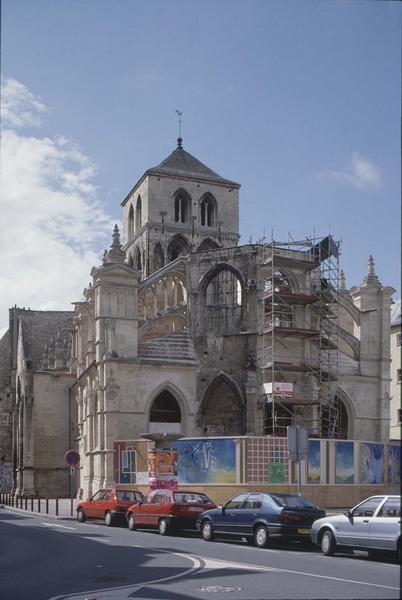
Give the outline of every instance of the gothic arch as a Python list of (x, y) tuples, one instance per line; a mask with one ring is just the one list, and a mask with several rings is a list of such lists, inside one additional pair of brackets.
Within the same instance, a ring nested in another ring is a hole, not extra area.
[(135, 232), (134, 223), (134, 211), (132, 203), (130, 206), (128, 218), (128, 239), (131, 240), (134, 236), (134, 230)]
[(210, 436), (218, 435), (230, 436), (243, 435), (245, 431), (245, 408), (240, 389), (236, 382), (224, 372), (220, 372), (207, 387), (200, 402), (199, 419), (202, 434)]
[(180, 223), (190, 223), (191, 219), (191, 212), (192, 204), (191, 197), (187, 191), (181, 188), (174, 193), (173, 198), (174, 217), (174, 221)]
[(243, 317), (244, 293), (244, 281), (240, 272), (234, 267), (226, 263), (220, 263), (205, 274), (200, 283), (200, 316), (203, 320), (203, 324), (202, 328), (207, 332), (217, 335), (229, 335), (240, 331)]
[(136, 269), (141, 270), (142, 270), (142, 258), (140, 249), (137, 245), (134, 251), (134, 265)]
[(207, 237), (209, 238), (204, 238), (200, 245), (198, 246), (197, 250), (198, 252), (203, 251), (209, 250), (216, 249), (221, 247), (216, 241), (211, 238)]
[(216, 227), (217, 219), (217, 204), (216, 200), (210, 192), (206, 192), (201, 198), (199, 202), (200, 214), (200, 222), (201, 226)]
[[(151, 415), (155, 401), (166, 393), (170, 395), (176, 401), (180, 414), (180, 421), (181, 433), (185, 433), (186, 429), (186, 420), (188, 413), (188, 408), (186, 400), (180, 390), (173, 384), (169, 382), (165, 382), (157, 387), (152, 394), (148, 403), (146, 410), (146, 415), (147, 423), (151, 424)], [(178, 421), (171, 421), (174, 422)]]
[(177, 233), (171, 240), (168, 246), (167, 251), (168, 261), (170, 262), (174, 260), (180, 256), (185, 256), (191, 252), (191, 247), (189, 243), (183, 235)]
[(322, 437), (334, 437), (337, 439), (353, 439), (353, 426), (356, 416), (353, 404), (349, 396), (342, 389), (338, 388), (334, 394), (338, 418), (334, 433), (332, 431), (328, 431), (327, 422), (328, 418), (324, 408), (323, 414), (321, 416), (321, 427)]
[(161, 243), (159, 242), (155, 245), (154, 249), (153, 258), (153, 270), (156, 271), (160, 269), (164, 266), (164, 254)]
[(137, 199), (136, 205), (135, 218), (135, 232), (138, 233), (141, 228), (142, 224), (142, 202), (140, 194)]

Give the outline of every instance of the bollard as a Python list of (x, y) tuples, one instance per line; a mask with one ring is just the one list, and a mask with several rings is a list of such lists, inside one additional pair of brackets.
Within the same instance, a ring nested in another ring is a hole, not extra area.
[(28, 499), (26, 496), (25, 498), (25, 510), (27, 510), (28, 503)]
[(49, 500), (50, 499), (46, 498), (46, 514), (49, 514)]
[(60, 515), (59, 514), (59, 500), (60, 499), (56, 498), (56, 516)]
[(41, 511), (41, 501), (39, 497), (38, 500), (38, 507), (37, 512), (40, 513)]
[(31, 498), (31, 512), (35, 511), (34, 510), (34, 500), (32, 496)]

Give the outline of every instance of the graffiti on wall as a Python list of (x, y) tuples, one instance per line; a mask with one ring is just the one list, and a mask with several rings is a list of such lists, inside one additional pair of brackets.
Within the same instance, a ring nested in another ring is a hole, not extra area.
[(394, 445), (388, 445), (388, 483), (395, 484), (401, 484), (401, 447)]
[(319, 484), (321, 480), (321, 469), (320, 465), (321, 461), (320, 450), (320, 440), (309, 440), (308, 445), (308, 484)]
[(12, 490), (12, 463), (0, 463), (0, 492), (5, 493), (10, 493)]
[(210, 439), (178, 440), (172, 443), (172, 447), (178, 449), (178, 477), (179, 483), (236, 483), (236, 477), (235, 443), (233, 439), (221, 439)]
[(353, 442), (336, 442), (335, 463), (335, 483), (344, 484), (354, 484), (354, 446)]
[(380, 484), (384, 482), (384, 444), (366, 443), (362, 443), (360, 446), (360, 479), (361, 483)]

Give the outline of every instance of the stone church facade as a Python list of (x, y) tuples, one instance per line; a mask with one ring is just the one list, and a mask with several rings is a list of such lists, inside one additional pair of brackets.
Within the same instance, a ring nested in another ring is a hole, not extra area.
[[(313, 436), (386, 442), (389, 438), (390, 302), (394, 289), (380, 285), (371, 256), (363, 283), (347, 290), (344, 276), (337, 271), (339, 247), (330, 236), (318, 242), (291, 245), (271, 243), (239, 246), (239, 184), (221, 177), (183, 149), (180, 137), (177, 148), (157, 167), (147, 170), (123, 201), (124, 243), (116, 225), (110, 248), (104, 254), (102, 264), (91, 271), (91, 282), (84, 291), (84, 301), (74, 303), (74, 311), (35, 311), (15, 307), (10, 310), (10, 328), (0, 342), (0, 462), (12, 465), (13, 491), (23, 495), (63, 495), (68, 493), (68, 475), (63, 456), (70, 447), (81, 452), (80, 491), (84, 496), (113, 481), (114, 441), (163, 436), (285, 436), (287, 425), (304, 424)], [(332, 279), (321, 267), (332, 261)]]

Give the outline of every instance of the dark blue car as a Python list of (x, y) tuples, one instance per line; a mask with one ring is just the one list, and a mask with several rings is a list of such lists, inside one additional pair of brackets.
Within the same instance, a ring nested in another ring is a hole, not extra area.
[(196, 526), (204, 540), (209, 541), (213, 540), (215, 536), (244, 537), (249, 541), (262, 548), (268, 544), (270, 539), (277, 538), (299, 539), (309, 542), (311, 525), (316, 520), (325, 516), (325, 512), (303, 497), (295, 495), (274, 493), (242, 493), (234, 497), (223, 506), (203, 512), (197, 519)]

